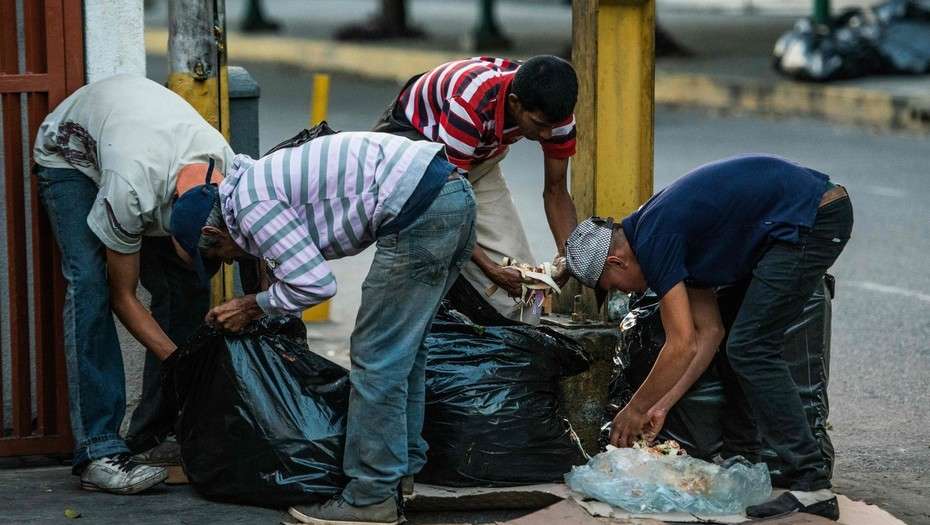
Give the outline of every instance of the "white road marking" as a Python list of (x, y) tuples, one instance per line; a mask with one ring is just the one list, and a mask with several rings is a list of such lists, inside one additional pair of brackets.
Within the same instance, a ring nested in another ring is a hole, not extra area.
[(917, 299), (925, 302), (930, 303), (930, 294), (920, 292), (894, 286), (885, 285), (869, 281), (846, 281), (844, 284), (866, 290), (893, 294)]
[(883, 186), (869, 185), (862, 188), (864, 192), (875, 195), (898, 198), (904, 198), (908, 196), (908, 192), (901, 189)]

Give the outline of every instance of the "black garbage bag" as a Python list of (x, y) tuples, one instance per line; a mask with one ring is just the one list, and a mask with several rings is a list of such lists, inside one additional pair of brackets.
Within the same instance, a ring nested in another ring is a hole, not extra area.
[(773, 66), (778, 72), (795, 79), (809, 81), (825, 81), (853, 78), (886, 72), (887, 67), (877, 48), (873, 33), (875, 28), (864, 22), (864, 12), (859, 9), (849, 9), (833, 19), (829, 24), (818, 24), (809, 18), (804, 18), (797, 21), (792, 29), (781, 36), (776, 42), (773, 53)]
[(166, 395), (176, 401), (179, 408), (176, 430), (184, 468), (194, 488), (205, 497), (266, 506), (279, 507), (325, 499), (341, 491), (347, 481), (341, 472), (349, 388), (347, 370), (309, 351), (304, 325), (301, 320), (291, 317), (265, 317), (239, 335), (224, 335), (207, 326), (201, 327), (188, 343), (164, 363), (163, 380)]
[[(835, 296), (835, 278), (829, 274), (824, 277), (823, 286), (818, 287), (807, 301), (799, 318), (786, 329), (786, 338), (782, 348), (782, 356), (788, 364), (793, 381), (797, 386), (812, 433), (818, 442), (830, 476), (832, 472), (835, 456), (833, 444), (828, 432), (829, 404), (828, 392), (832, 312), (832, 301)], [(744, 287), (735, 286), (717, 290), (717, 297), (722, 319), (728, 332), (735, 318), (745, 291)], [(768, 464), (773, 478), (777, 478), (785, 468), (773, 450), (763, 447), (762, 457)]]
[[(604, 449), (609, 442), (610, 423), (619, 410), (626, 406), (639, 386), (643, 383), (651, 370), (665, 341), (665, 334), (661, 321), (658, 298), (652, 291), (632, 297), (630, 303), (630, 311), (621, 324), (621, 340), (614, 357), (614, 374), (609, 385), (608, 404), (605, 408), (602, 431), (599, 437), (599, 445)], [(672, 439), (677, 441), (694, 457), (709, 459), (721, 450), (721, 423), (724, 394), (714, 366), (710, 367), (670, 411), (658, 439), (665, 440)]]
[[(834, 295), (834, 278), (827, 274), (823, 285), (812, 294), (798, 320), (786, 329), (786, 339), (781, 352), (797, 385), (813, 433), (819, 444), (831, 472), (835, 453), (828, 432), (829, 403), (827, 389), (829, 373), (831, 302)], [(668, 414), (665, 425), (657, 438), (676, 440), (693, 456), (709, 460), (722, 449), (725, 441), (741, 439), (754, 433), (754, 429), (738, 428), (754, 425), (737, 416), (734, 404), (743, 400), (729, 399), (724, 392), (739, 388), (726, 361), (725, 348), (715, 356), (714, 362)], [(621, 325), (622, 338), (615, 357), (615, 372), (609, 387), (609, 398), (604, 417), (605, 428), (600, 435), (601, 446), (605, 446), (609, 435), (609, 424), (618, 411), (624, 407), (649, 373), (665, 340), (656, 296), (649, 292), (631, 300), (631, 310)], [(745, 285), (719, 288), (716, 293), (723, 323), (728, 333), (742, 301)], [(784, 469), (773, 451), (763, 446), (762, 457), (768, 464), (774, 478)]]
[(894, 72), (906, 74), (924, 74), (930, 72), (930, 0), (892, 0), (872, 8), (879, 29), (876, 41), (878, 50)]
[(426, 342), (429, 350), (426, 366), (426, 414), (423, 436), (429, 445), (427, 464), (417, 479), (430, 483), (453, 486), (505, 486), (560, 481), (572, 466), (585, 463), (587, 459), (579, 440), (559, 408), (558, 395), (559, 380), (585, 371), (589, 364), (580, 344), (550, 329), (526, 325), (486, 327), (474, 324), (458, 312), (443, 309), (435, 320)]
[(794, 27), (779, 38), (773, 51), (773, 64), (776, 70), (792, 78), (811, 81), (825, 81), (881, 74), (924, 74), (930, 72), (930, 3), (926, 0), (891, 0), (867, 9), (847, 9), (827, 24), (817, 24), (808, 18), (800, 19)]

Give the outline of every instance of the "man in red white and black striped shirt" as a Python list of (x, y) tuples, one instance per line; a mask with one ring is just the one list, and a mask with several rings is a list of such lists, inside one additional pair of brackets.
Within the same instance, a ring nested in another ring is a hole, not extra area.
[(501, 288), (487, 300), (506, 317), (518, 318), (521, 312), (510, 297), (520, 294), (521, 277), (517, 272), (504, 269), (499, 262), (506, 256), (525, 263), (535, 263), (525, 232), (499, 166), (510, 145), (523, 138), (540, 142), (544, 156), (544, 184), (543, 201), (549, 225), (560, 253), (568, 236), (576, 224), (576, 211), (567, 187), (568, 159), (575, 154), (575, 124), (573, 112), (577, 96), (577, 79), (570, 63), (553, 56), (536, 56), (523, 63), (499, 58), (483, 57), (450, 62), (409, 80), (373, 130), (399, 134), (409, 138), (443, 143), (450, 162), (466, 173), (476, 195), (478, 210), (476, 226), (477, 244), (470, 263), (463, 268), (462, 275), (477, 290), (483, 292), (493, 283)]

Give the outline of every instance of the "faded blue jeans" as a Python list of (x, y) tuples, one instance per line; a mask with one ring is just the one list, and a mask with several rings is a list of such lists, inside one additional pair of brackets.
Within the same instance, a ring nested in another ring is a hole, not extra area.
[(64, 349), (67, 371), (71, 426), (75, 441), (73, 464), (77, 472), (89, 461), (130, 451), (118, 433), (126, 407), (124, 371), (121, 350), (110, 305), (104, 245), (90, 229), (86, 221), (97, 196), (98, 186), (78, 170), (39, 167), (38, 176), (39, 192), (61, 253), (63, 274), (68, 284), (63, 311), (64, 329)]
[(461, 266), (469, 260), (474, 244), (475, 200), (470, 186), (463, 178), (447, 182), (431, 206), (412, 224), (397, 233), (379, 237), (372, 266), (363, 284), (361, 304), (350, 345), (352, 387), (350, 396), (344, 466), (345, 473), (351, 480), (341, 494), (348, 503), (359, 506), (375, 504), (395, 496), (400, 477), (416, 474), (425, 463), (427, 446), (421, 435), (425, 409), (425, 339), (442, 298), (458, 276)]
[[(75, 441), (73, 464), (77, 473), (88, 461), (129, 451), (126, 442), (117, 434), (124, 417), (126, 404), (124, 371), (121, 352), (109, 299), (105, 248), (85, 222), (99, 190), (92, 180), (78, 170), (40, 167), (37, 175), (40, 196), (50, 220), (52, 230), (62, 254), (62, 272), (68, 284), (63, 312), (65, 357), (68, 376), (71, 426)], [(181, 344), (202, 321), (209, 306), (209, 289), (202, 287), (195, 273), (180, 261), (168, 237), (144, 237), (142, 243), (140, 267), (140, 282), (151, 293), (151, 311), (156, 320), (176, 344)], [(141, 402), (133, 416), (130, 432), (142, 449), (155, 445), (171, 427), (173, 421), (160, 416), (160, 360), (147, 351)]]

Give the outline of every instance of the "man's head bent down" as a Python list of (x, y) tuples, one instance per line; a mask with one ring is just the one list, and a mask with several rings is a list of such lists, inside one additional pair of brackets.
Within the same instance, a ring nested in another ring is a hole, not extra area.
[(646, 280), (635, 254), (626, 237), (620, 224), (615, 224), (612, 218), (592, 217), (578, 224), (567, 240), (565, 250), (569, 271), (583, 284), (596, 290), (600, 300), (609, 290), (619, 290), (626, 293), (644, 291), (647, 287)]

